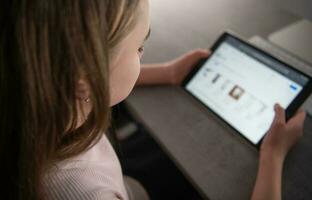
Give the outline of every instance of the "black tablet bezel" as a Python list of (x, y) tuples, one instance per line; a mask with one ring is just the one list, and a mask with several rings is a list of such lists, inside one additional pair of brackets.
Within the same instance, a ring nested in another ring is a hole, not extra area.
[(183, 89), (203, 105), (218, 118), (232, 129), (238, 133), (253, 146), (260, 148), (264, 135), (262, 138), (257, 144), (252, 143), (251, 141), (225, 120), (215, 112), (208, 106), (204, 104), (196, 97), (190, 92), (186, 89), (186, 86), (189, 82), (194, 76), (201, 68), (214, 53), (217, 48), (224, 42), (227, 37), (231, 37), (237, 40), (259, 52), (273, 59), (283, 65), (297, 72), (302, 75), (307, 77), (309, 80), (305, 87), (302, 90), (286, 109), (285, 111), (286, 115), (286, 121), (292, 117), (298, 109), (310, 95), (312, 91), (312, 80), (310, 76), (303, 72), (293, 67), (277, 58), (257, 47), (244, 40), (233, 34), (228, 32), (224, 32), (213, 45), (210, 50), (211, 50), (211, 54), (210, 57), (203, 59), (200, 60), (194, 68), (188, 75), (185, 79), (182, 84)]

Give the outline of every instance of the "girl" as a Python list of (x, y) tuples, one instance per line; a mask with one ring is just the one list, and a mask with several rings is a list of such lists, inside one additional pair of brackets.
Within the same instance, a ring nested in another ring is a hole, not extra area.
[[(0, 22), (1, 26), (0, 37), (0, 106), (1, 112), (0, 129), (1, 185), (5, 187), (0, 194), (2, 199), (129, 199), (122, 176), (119, 162), (105, 134), (110, 121), (110, 107), (125, 99), (133, 88), (139, 75), (138, 84), (179, 84), (190, 69), (199, 59), (208, 56), (208, 52), (201, 50), (195, 51), (169, 63), (142, 67), (140, 76), (140, 59), (144, 50), (142, 45), (149, 32), (149, 0), (2, 0), (0, 4)], [(261, 148), (258, 176), (253, 194), (251, 198), (257, 200), (281, 199), (281, 179), (283, 163), (288, 152), (301, 136), (305, 114), (301, 111), (286, 123), (283, 108), (275, 106), (276, 116)]]

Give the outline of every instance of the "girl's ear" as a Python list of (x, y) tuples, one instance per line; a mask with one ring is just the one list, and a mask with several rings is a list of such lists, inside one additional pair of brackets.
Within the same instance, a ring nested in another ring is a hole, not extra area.
[(76, 91), (75, 91), (77, 106), (77, 112), (78, 110), (77, 117), (77, 124), (75, 125), (76, 127), (77, 128), (83, 125), (87, 119), (90, 112), (91, 112), (92, 108), (92, 104), (90, 101), (90, 88), (88, 83), (85, 79), (81, 78), (77, 83)]
[(88, 102), (90, 99), (90, 89), (89, 85), (86, 80), (83, 79), (79, 79), (78, 83), (77, 84), (77, 88), (75, 92), (76, 94), (76, 98), (80, 101)]

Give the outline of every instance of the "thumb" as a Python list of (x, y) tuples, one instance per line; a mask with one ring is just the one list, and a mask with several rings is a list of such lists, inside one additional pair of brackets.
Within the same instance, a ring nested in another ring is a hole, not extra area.
[(275, 104), (274, 109), (275, 113), (275, 117), (273, 122), (274, 124), (278, 123), (285, 124), (286, 122), (285, 112), (283, 108), (278, 104)]

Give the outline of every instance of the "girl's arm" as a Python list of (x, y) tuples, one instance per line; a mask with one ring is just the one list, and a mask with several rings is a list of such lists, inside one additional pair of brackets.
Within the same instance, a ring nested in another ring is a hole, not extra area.
[(252, 196), (252, 200), (282, 200), (282, 173), (284, 161), (289, 151), (298, 141), (301, 137), (303, 133), (303, 127), (305, 119), (305, 113), (303, 110), (299, 110), (294, 117), (286, 122), (285, 117), (285, 110), (278, 105), (275, 105), (274, 109), (275, 111), (275, 117), (272, 124), (270, 129), (265, 137), (261, 147), (258, 173), (256, 182)]
[(275, 159), (272, 155), (266, 154), (267, 155), (262, 155), (260, 156), (258, 173), (257, 178), (252, 197), (252, 200), (282, 200), (281, 193), (282, 171), (283, 167), (283, 160), (276, 158)]
[(196, 64), (201, 59), (209, 57), (210, 52), (207, 50), (198, 49), (198, 50), (191, 51), (187, 53), (176, 59), (166, 63), (142, 65), (141, 72), (136, 85), (138, 86), (147, 85), (162, 85), (166, 84), (173, 85), (179, 85), (183, 81), (186, 76)]
[(155, 85), (166, 84), (170, 82), (169, 77), (169, 75), (165, 75), (164, 77), (164, 74), (168, 73), (167, 66), (166, 68), (166, 63), (163, 63), (159, 64), (145, 64), (141, 66), (141, 70), (140, 75), (136, 84), (137, 86), (144, 85)]

